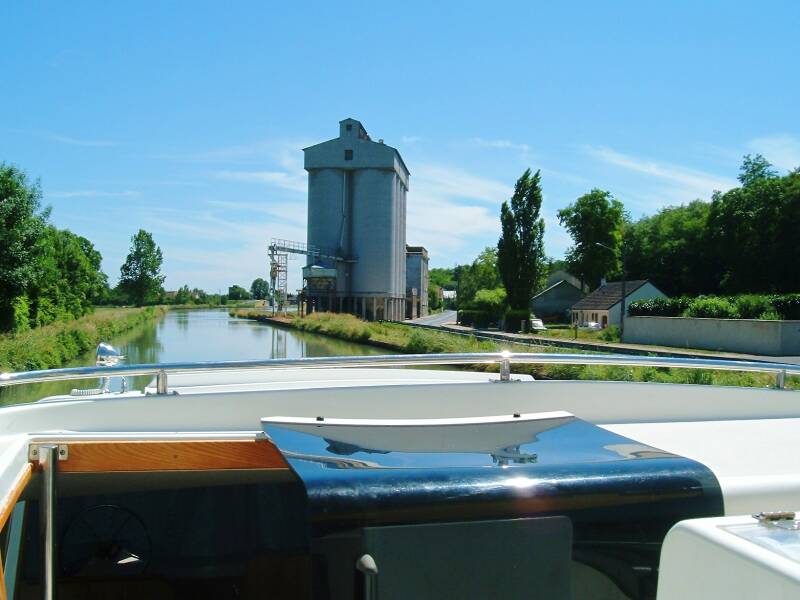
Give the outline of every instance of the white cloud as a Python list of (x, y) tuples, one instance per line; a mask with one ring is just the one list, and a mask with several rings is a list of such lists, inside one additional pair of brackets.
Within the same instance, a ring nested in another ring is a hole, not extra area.
[(788, 171), (800, 167), (800, 139), (787, 134), (780, 134), (778, 135), (768, 136), (757, 138), (749, 142), (748, 147), (761, 154), (770, 162), (780, 169)]
[[(725, 191), (738, 185), (736, 179), (719, 176), (706, 172), (686, 167), (623, 154), (606, 147), (584, 146), (584, 151), (596, 159), (606, 164), (611, 165), (641, 176), (639, 179), (631, 180), (615, 181), (612, 192), (624, 201), (629, 210), (636, 212), (642, 211), (648, 213), (670, 204), (685, 203), (698, 198), (709, 199), (714, 190)], [(609, 185), (598, 180), (598, 186)]]
[(45, 197), (50, 198), (113, 198), (136, 197), (140, 195), (137, 191), (128, 190), (115, 192), (99, 190), (81, 190), (77, 191), (57, 191), (45, 193)]
[(106, 140), (98, 140), (80, 139), (63, 135), (48, 133), (44, 135), (47, 139), (58, 142), (71, 145), (91, 147), (108, 147), (115, 146), (117, 143)]
[(404, 144), (408, 145), (412, 145), (422, 141), (422, 138), (418, 136), (402, 136), (400, 141)]
[(411, 185), (414, 194), (451, 198), (477, 200), (493, 204), (499, 204), (510, 197), (513, 191), (510, 186), (495, 180), (471, 174), (461, 168), (436, 165), (424, 165), (416, 168), (412, 176)]
[(271, 185), (287, 190), (299, 192), (307, 192), (307, 182), (305, 173), (292, 173), (280, 171), (235, 171), (227, 170), (215, 173), (216, 178), (232, 181), (256, 183)]
[(526, 155), (530, 153), (530, 148), (528, 144), (520, 143), (516, 143), (506, 139), (486, 139), (478, 137), (470, 139), (470, 143), (479, 147), (518, 151)]

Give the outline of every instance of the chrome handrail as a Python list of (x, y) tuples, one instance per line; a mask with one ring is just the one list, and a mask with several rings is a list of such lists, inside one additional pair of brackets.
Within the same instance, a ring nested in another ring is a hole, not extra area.
[(414, 354), (366, 356), (350, 356), (252, 360), (240, 361), (186, 362), (134, 365), (118, 365), (110, 367), (78, 367), (0, 374), (0, 387), (23, 384), (118, 376), (156, 376), (157, 394), (168, 394), (167, 375), (180, 373), (305, 368), (338, 368), (491, 364), (500, 364), (501, 380), (509, 380), (512, 364), (600, 365), (638, 367), (661, 367), (775, 373), (777, 387), (783, 387), (786, 375), (800, 375), (800, 365), (772, 362), (644, 356), (601, 354), (518, 353), (506, 352), (488, 353)]

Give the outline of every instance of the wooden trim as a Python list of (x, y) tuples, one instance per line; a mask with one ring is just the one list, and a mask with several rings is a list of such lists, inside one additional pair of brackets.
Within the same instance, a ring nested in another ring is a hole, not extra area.
[(159, 441), (121, 441), (81, 441), (67, 442), (68, 454), (66, 460), (58, 460), (58, 470), (65, 473), (110, 472), (131, 472), (197, 470), (254, 469), (288, 469), (288, 465), (278, 449), (268, 440), (181, 440)]
[(4, 571), (3, 566), (3, 559), (1, 551), (0, 554), (0, 600), (7, 600), (7, 589), (5, 583)]
[(31, 463), (25, 463), (20, 469), (20, 471), (7, 492), (0, 500), (0, 530), (4, 527), (14, 508), (21, 494), (24, 490), (31, 478), (33, 467)]

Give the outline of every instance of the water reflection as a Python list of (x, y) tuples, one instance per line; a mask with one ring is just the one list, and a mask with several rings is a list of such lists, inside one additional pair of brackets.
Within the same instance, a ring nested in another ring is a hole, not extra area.
[[(274, 327), (268, 324), (231, 318), (225, 310), (172, 310), (160, 321), (138, 329), (108, 341), (124, 354), (128, 364), (237, 360), (272, 358), (292, 358), (325, 356), (382, 354), (380, 349), (308, 333)], [(45, 396), (68, 393), (74, 388), (96, 387), (97, 379), (85, 381), (60, 382), (0, 389), (0, 404), (12, 404), (37, 400)], [(94, 350), (65, 366), (88, 366), (94, 364)], [(132, 388), (139, 388), (148, 378), (136, 378), (130, 382)], [(119, 389), (116, 381), (112, 389)]]

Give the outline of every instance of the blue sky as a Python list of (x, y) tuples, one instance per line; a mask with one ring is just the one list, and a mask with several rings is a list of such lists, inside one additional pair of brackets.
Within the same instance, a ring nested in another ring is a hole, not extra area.
[[(555, 218), (558, 210), (595, 186), (612, 191), (635, 217), (732, 187), (743, 153), (761, 152), (783, 172), (800, 164), (800, 84), (796, 72), (800, 46), (800, 2), (497, 2), (493, 3), (259, 2), (6, 2), (0, 5), (0, 64), (4, 85), (0, 92), (0, 160), (16, 164), (40, 180), (55, 224), (90, 238), (104, 255), (104, 268), (114, 282), (133, 235), (140, 227), (151, 231), (164, 252), (168, 289), (187, 284), (215, 291), (234, 283), (246, 285), (266, 272), (265, 246), (272, 236), (304, 241), (306, 201), (301, 147), (337, 136), (339, 119), (352, 116), (362, 121), (372, 136), (398, 148), (411, 172), (407, 241), (429, 247), (433, 267), (471, 261), (480, 249), (497, 242), (499, 207), (526, 166), (542, 170), (547, 255), (559, 258), (571, 242)], [(298, 286), (300, 261), (294, 261), (290, 286)]]

